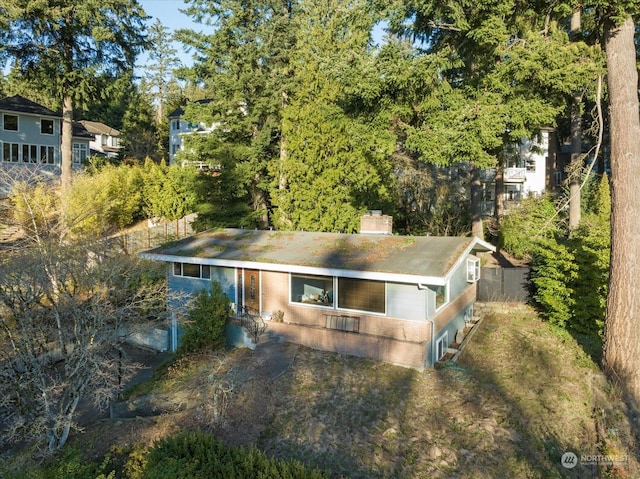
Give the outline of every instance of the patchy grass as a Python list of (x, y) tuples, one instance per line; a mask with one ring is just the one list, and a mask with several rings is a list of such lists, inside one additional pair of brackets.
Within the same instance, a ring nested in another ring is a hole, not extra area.
[[(112, 443), (122, 451), (144, 447), (154, 440), (185, 428), (207, 430), (231, 444), (258, 447), (273, 457), (299, 460), (310, 466), (331, 471), (336, 477), (365, 478), (553, 478), (640, 477), (640, 471), (627, 412), (616, 387), (608, 384), (595, 364), (571, 336), (539, 320), (532, 312), (487, 315), (457, 363), (446, 363), (440, 368), (421, 372), (353, 357), (300, 348), (289, 371), (270, 382), (251, 374), (250, 362), (256, 360), (248, 350), (233, 350), (224, 355), (201, 356), (167, 366), (146, 392), (178, 397), (190, 404), (185, 410), (144, 420), (101, 422), (76, 439), (83, 444), (103, 445), (94, 452), (100, 458)], [(580, 462), (582, 455), (629, 455), (616, 469), (580, 464), (571, 470), (562, 466), (561, 459), (565, 452), (574, 452)], [(211, 410), (216, 381), (223, 379), (232, 387), (231, 399), (221, 421), (213, 423)]]

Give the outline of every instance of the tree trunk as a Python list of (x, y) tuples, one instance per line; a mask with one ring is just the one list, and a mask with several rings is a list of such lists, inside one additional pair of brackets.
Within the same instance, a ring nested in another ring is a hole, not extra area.
[(472, 220), (472, 235), (484, 240), (484, 235), (482, 219), (482, 185), (480, 179), (480, 170), (472, 161), (471, 165), (470, 188), (471, 214)]
[(64, 95), (63, 103), (62, 122), (61, 157), (61, 184), (63, 192), (64, 193), (68, 192), (71, 186), (72, 172), (72, 148), (73, 126), (73, 104), (71, 96), (68, 93)]
[[(580, 189), (582, 166), (582, 131), (581, 110), (582, 98), (581, 93), (577, 92), (572, 95), (571, 106), (571, 157), (569, 171), (569, 226), (570, 230), (575, 230), (579, 225), (581, 218), (581, 202)], [(575, 40), (581, 30), (581, 11), (579, 5), (572, 14), (570, 27), (572, 40)]]
[(611, 168), (612, 209), (611, 216), (611, 255), (609, 289), (604, 334), (604, 352), (603, 365), (606, 372), (613, 380), (618, 381), (636, 404), (640, 403), (640, 316), (640, 299), (637, 282), (640, 276), (640, 200), (635, 173), (640, 171), (640, 126), (636, 62), (636, 51), (634, 45), (634, 20), (629, 16), (621, 26), (608, 25), (605, 35), (605, 46), (607, 61), (610, 104)]
[(581, 96), (578, 94), (572, 98), (571, 105), (571, 158), (568, 170), (569, 178), (569, 226), (570, 230), (575, 230), (579, 225), (581, 218), (581, 197), (580, 190), (582, 167), (582, 133), (581, 110)]
[(496, 166), (495, 184), (494, 205), (494, 214), (497, 224), (499, 225), (501, 220), (504, 215), (504, 169), (503, 165), (499, 162)]

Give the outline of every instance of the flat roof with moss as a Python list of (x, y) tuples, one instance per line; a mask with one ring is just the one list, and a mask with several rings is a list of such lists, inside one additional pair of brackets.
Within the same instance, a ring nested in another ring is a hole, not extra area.
[(141, 253), (143, 258), (173, 262), (190, 258), (191, 262), (216, 265), (250, 267), (278, 270), (286, 269), (299, 272), (344, 271), (365, 272), (438, 278), (444, 278), (461, 257), (473, 251), (492, 251), (494, 247), (474, 237), (398, 236), (390, 235), (276, 231), (232, 229), (206, 231)]

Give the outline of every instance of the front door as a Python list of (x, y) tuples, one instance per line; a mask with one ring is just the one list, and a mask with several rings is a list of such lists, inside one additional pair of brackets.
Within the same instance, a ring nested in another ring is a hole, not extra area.
[(260, 311), (260, 275), (258, 270), (244, 270), (243, 291), (244, 301), (244, 305), (247, 309), (249, 313), (258, 314)]

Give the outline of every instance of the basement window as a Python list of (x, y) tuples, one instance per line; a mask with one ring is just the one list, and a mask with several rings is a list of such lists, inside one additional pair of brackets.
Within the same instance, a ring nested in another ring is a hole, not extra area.
[(448, 332), (445, 331), (436, 342), (436, 358), (439, 362), (445, 355), (447, 351), (449, 345), (448, 338)]

